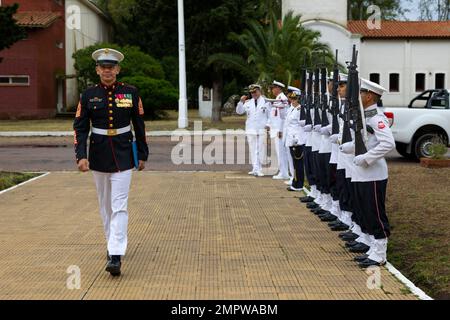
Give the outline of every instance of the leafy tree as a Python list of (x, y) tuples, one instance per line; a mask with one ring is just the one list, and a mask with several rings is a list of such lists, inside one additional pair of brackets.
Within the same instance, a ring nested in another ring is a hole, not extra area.
[[(348, 10), (348, 20), (366, 20), (371, 14), (367, 14), (367, 8), (371, 5), (375, 5), (379, 7), (381, 11), (381, 15), (382, 19), (387, 20), (393, 20), (404, 16), (404, 14), (407, 10), (403, 8), (401, 4), (402, 0), (350, 0), (347, 2)], [(410, 1), (412, 0), (405, 0)]]
[(231, 41), (244, 48), (245, 54), (221, 53), (210, 56), (209, 63), (226, 68), (232, 68), (238, 71), (245, 77), (249, 79), (257, 79), (258, 82), (266, 85), (275, 79), (290, 84), (295, 80), (299, 80), (304, 56), (307, 55), (307, 63), (311, 66), (325, 61), (330, 67), (333, 63), (333, 56), (327, 44), (319, 42), (320, 33), (300, 26), (300, 15), (294, 15), (289, 11), (284, 17), (281, 26), (275, 15), (272, 15), (269, 25), (256, 21), (250, 21), (242, 34), (231, 33), (229, 37)]
[(160, 118), (162, 114), (161, 110), (170, 109), (177, 105), (178, 97), (178, 90), (173, 87), (168, 81), (160, 79), (155, 79), (140, 75), (138, 76), (130, 76), (122, 77), (121, 80), (125, 83), (135, 86), (139, 89), (139, 93), (142, 99), (146, 117), (154, 119)]
[[(16, 42), (26, 37), (26, 32), (24, 28), (17, 25), (13, 15), (17, 12), (18, 4), (14, 4), (10, 6), (0, 6), (0, 35), (1, 33), (0, 42), (0, 51), (9, 48)], [(0, 56), (0, 62), (3, 60)]]
[(443, 21), (450, 20), (450, 0), (420, 0), (419, 5), (420, 15), (420, 19), (423, 20), (434, 21), (432, 20), (439, 21)]

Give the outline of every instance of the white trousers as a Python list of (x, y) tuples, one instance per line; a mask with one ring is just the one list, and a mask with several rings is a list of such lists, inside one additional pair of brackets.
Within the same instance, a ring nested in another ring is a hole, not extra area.
[(249, 145), (250, 157), (253, 169), (252, 171), (256, 173), (262, 171), (262, 165), (265, 161), (266, 147), (266, 140), (267, 134), (247, 134), (247, 140)]
[(274, 146), (275, 144), (275, 149), (277, 157), (278, 166), (279, 172), (280, 175), (285, 177), (288, 176), (288, 161), (291, 157), (289, 148), (287, 148), (283, 142), (283, 139), (279, 139), (278, 134), (276, 137), (272, 139), (273, 143)]
[(107, 248), (110, 255), (125, 255), (127, 244), (128, 211), (127, 210), (128, 196), (132, 174), (132, 170), (122, 171), (124, 172), (110, 173), (105, 173), (92, 170), (96, 186), (100, 210), (100, 214), (103, 222), (105, 236), (107, 244)]

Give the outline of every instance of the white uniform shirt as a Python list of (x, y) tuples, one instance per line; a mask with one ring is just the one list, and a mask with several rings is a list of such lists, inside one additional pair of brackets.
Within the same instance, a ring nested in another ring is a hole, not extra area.
[(384, 157), (386, 154), (395, 148), (395, 141), (393, 137), (392, 132), (389, 126), (389, 122), (387, 118), (379, 108), (375, 104), (365, 109), (365, 113), (376, 112), (373, 116), (366, 116), (366, 124), (374, 130), (374, 134), (368, 133), (367, 152), (363, 156), (368, 165), (369, 166), (360, 166), (354, 165), (352, 177), (352, 181), (357, 182), (367, 182), (384, 180), (388, 178), (388, 169), (386, 161)]
[(246, 127), (245, 128), (246, 134), (259, 134), (263, 133), (268, 120), (269, 114), (271, 110), (271, 104), (265, 101), (264, 97), (260, 97), (256, 106), (255, 104), (255, 100), (253, 99), (248, 100), (243, 103), (240, 100), (236, 107), (236, 113), (241, 114), (247, 113)]
[(300, 104), (296, 107), (292, 106), (288, 110), (286, 117), (285, 124), (284, 141), (286, 147), (290, 147), (296, 145), (301, 145), (305, 144), (306, 140), (306, 136), (304, 131), (300, 124)]
[(269, 116), (267, 124), (270, 128), (270, 132), (271, 138), (275, 138), (279, 132), (283, 132), (283, 127), (287, 112), (287, 108), (289, 107), (288, 99), (282, 91), (276, 98), (276, 100), (281, 100), (272, 103), (272, 107)]
[[(332, 145), (329, 139), (330, 135), (331, 135), (332, 123), (332, 117), (331, 113), (327, 111), (326, 113), (328, 118), (329, 125), (327, 126), (327, 130), (326, 134), (322, 133), (321, 134), (321, 141), (319, 149), (319, 153), (331, 153), (332, 151)], [(330, 102), (329, 105), (331, 102), (330, 100)]]

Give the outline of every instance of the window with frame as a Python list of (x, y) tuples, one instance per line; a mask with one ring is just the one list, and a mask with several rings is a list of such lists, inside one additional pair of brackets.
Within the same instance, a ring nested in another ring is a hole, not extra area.
[(389, 92), (399, 92), (399, 74), (397, 73), (393, 73), (389, 74)]
[(435, 76), (435, 89), (445, 89), (445, 74), (443, 73), (436, 73)]
[(416, 73), (415, 78), (415, 91), (417, 92), (421, 92), (425, 91), (425, 73)]
[(375, 83), (380, 84), (380, 74), (378, 73), (371, 73), (369, 76), (369, 80)]
[(18, 76), (14, 75), (12, 76), (4, 75), (0, 75), (0, 86), (28, 86), (30, 85), (29, 76)]

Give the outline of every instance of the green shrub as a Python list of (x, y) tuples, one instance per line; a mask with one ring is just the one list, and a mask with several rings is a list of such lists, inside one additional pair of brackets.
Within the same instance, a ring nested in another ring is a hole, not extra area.
[(431, 140), (432, 143), (430, 147), (430, 152), (432, 159), (444, 159), (446, 154), (448, 150), (447, 145), (444, 141), (446, 140), (438, 135)]
[(154, 79), (143, 76), (131, 76), (122, 78), (122, 81), (138, 88), (141, 97), (143, 102), (146, 117), (152, 118), (153, 119), (158, 118), (163, 114), (158, 110), (163, 109), (173, 109), (177, 106), (178, 96), (178, 92), (167, 80)]
[(124, 54), (125, 58), (121, 63), (121, 71), (118, 77), (119, 82), (125, 77), (134, 76), (144, 76), (156, 79), (164, 79), (165, 77), (164, 71), (162, 65), (154, 58), (140, 51), (138, 47), (130, 46), (121, 47), (115, 44), (105, 43), (103, 44), (96, 44), (77, 51), (73, 55), (75, 62), (74, 66), (77, 71), (77, 76), (79, 84), (79, 90), (82, 91), (86, 89), (89, 85), (100, 82), (95, 69), (96, 64), (91, 56), (94, 51), (101, 48), (110, 48), (118, 50)]

